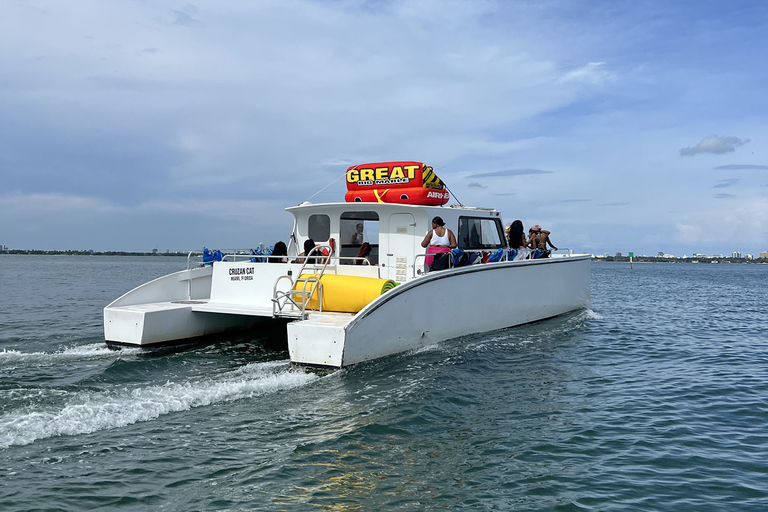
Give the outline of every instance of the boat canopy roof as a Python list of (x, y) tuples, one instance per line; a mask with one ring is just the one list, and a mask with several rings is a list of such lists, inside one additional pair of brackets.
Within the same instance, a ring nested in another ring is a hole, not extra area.
[(300, 212), (305, 213), (312, 210), (323, 211), (331, 210), (360, 211), (375, 211), (384, 213), (405, 212), (424, 212), (435, 215), (441, 215), (441, 212), (461, 212), (469, 214), (473, 214), (500, 216), (499, 212), (493, 208), (477, 207), (472, 207), (461, 205), (439, 206), (408, 204), (386, 203), (344, 202), (334, 203), (315, 203), (305, 202), (301, 204), (286, 208), (287, 211), (295, 215)]

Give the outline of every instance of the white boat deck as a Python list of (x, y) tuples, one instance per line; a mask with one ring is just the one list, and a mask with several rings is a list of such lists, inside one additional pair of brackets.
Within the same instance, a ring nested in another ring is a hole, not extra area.
[(193, 312), (219, 313), (249, 316), (266, 317), (273, 318), (273, 309), (271, 305), (267, 307), (263, 306), (248, 305), (232, 303), (228, 303), (215, 301), (187, 301), (193, 303), (190, 305)]
[(301, 323), (309, 327), (344, 327), (352, 320), (355, 315), (353, 313), (333, 312), (329, 312), (325, 311), (321, 312), (309, 310), (308, 313), (308, 318)]
[[(135, 312), (148, 313), (171, 310), (188, 309), (195, 312), (229, 314), (273, 318), (273, 307), (256, 306), (205, 300), (183, 300), (181, 301), (158, 302), (114, 307), (111, 309)], [(301, 321), (309, 326), (328, 327), (344, 327), (355, 315), (350, 313), (307, 310), (308, 319)]]
[(168, 301), (166, 302), (157, 302), (110, 307), (110, 310), (117, 311), (122, 311), (142, 313), (151, 313), (163, 311), (174, 310), (189, 309), (192, 303), (198, 301)]
[[(215, 301), (184, 301), (193, 303), (189, 305), (193, 312), (199, 312), (229, 314), (264, 317), (273, 317), (273, 311), (272, 307), (255, 306), (221, 302)], [(326, 327), (342, 327), (350, 322), (354, 314), (348, 313), (307, 310), (308, 318), (301, 321), (309, 326)], [(299, 310), (294, 310), (297, 314)]]

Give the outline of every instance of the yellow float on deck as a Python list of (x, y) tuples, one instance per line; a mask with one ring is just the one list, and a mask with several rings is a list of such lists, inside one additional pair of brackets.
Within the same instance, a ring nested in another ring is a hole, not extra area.
[[(354, 276), (324, 274), (320, 279), (322, 286), (322, 310), (324, 311), (356, 313), (379, 296), (399, 284), (392, 280)], [(318, 300), (319, 289), (313, 295), (307, 305), (307, 309), (319, 310)], [(304, 279), (315, 277), (315, 275), (301, 275), (293, 289), (300, 292), (304, 287)], [(306, 291), (310, 291), (314, 285), (311, 281), (306, 283)], [(299, 296), (295, 295), (293, 299), (299, 301)]]

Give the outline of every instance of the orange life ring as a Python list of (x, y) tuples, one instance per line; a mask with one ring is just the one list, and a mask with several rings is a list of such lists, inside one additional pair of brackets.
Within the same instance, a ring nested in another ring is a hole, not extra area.
[(329, 249), (326, 247), (319, 244), (315, 244), (317, 245), (315, 246), (319, 251), (322, 254), (323, 258), (318, 257), (318, 261), (323, 261), (328, 260), (329, 264), (330, 262), (330, 258), (329, 260), (330, 253)]

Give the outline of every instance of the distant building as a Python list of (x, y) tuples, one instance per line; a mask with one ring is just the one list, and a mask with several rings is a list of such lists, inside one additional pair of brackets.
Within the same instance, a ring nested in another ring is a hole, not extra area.
[(731, 257), (736, 259), (740, 259), (742, 258), (742, 254), (740, 252), (736, 251), (737, 252), (733, 252)]
[(751, 254), (745, 254), (745, 259), (749, 260), (753, 260), (754, 258), (755, 257)]
[(761, 259), (768, 259), (768, 251), (766, 252), (760, 252), (759, 257)]
[(622, 253), (620, 252), (616, 252), (615, 255), (616, 258), (620, 258), (622, 257)]
[(8, 250), (8, 247), (6, 245), (0, 244), (0, 252), (4, 252)]

